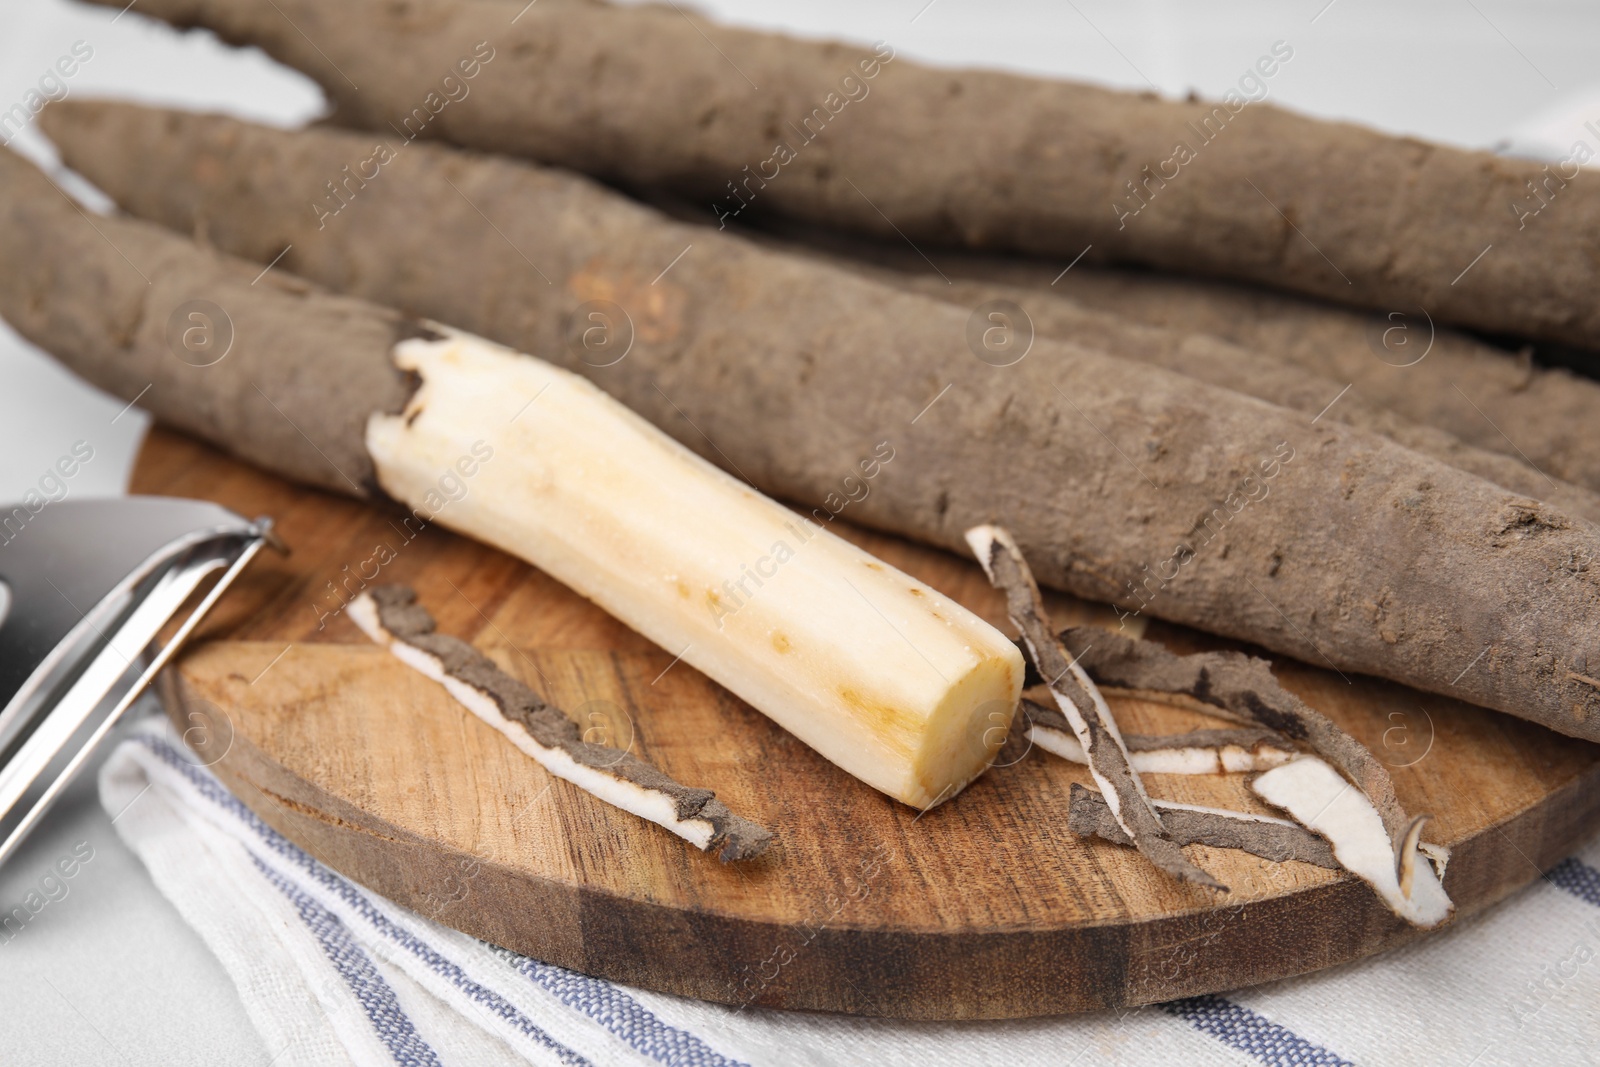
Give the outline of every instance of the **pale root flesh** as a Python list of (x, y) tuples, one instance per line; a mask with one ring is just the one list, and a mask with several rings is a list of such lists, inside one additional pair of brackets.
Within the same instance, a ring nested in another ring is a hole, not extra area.
[[(1139, 774), (1205, 775), (1262, 771), (1281, 765), (1293, 758), (1293, 752), (1286, 748), (1259, 746), (1250, 749), (1239, 745), (1226, 745), (1218, 747), (1173, 747), (1129, 752), (1129, 764)], [(1029, 739), (1044, 750), (1072, 763), (1087, 764), (1088, 760), (1082, 745), (1075, 736), (1055, 729), (1033, 726), (1029, 732)]]
[(1020, 653), (1001, 633), (945, 596), (809, 522), (701, 459), (576, 375), (476, 337), (442, 329), (443, 340), (408, 339), (394, 349), (397, 366), (419, 373), (421, 384), (402, 414), (372, 416), (365, 439), (383, 489), (419, 514), (534, 564), (737, 695), (847, 772), (905, 804), (923, 808), (952, 797), (988, 766), (1003, 741), (1025, 674)]
[[(1449, 919), (1454, 908), (1431, 862), (1414, 863), (1414, 857), (1406, 857), (1410, 885), (1402, 886), (1396, 860), (1396, 843), (1392, 841), (1375, 807), (1364, 794), (1321, 759), (1306, 756), (1267, 772), (1254, 779), (1252, 789), (1263, 799), (1293, 816), (1299, 823), (1328, 839), (1340, 864), (1369, 884), (1396, 915), (1419, 927), (1434, 927)], [(1416, 836), (1399, 843), (1400, 848), (1416, 850)]]

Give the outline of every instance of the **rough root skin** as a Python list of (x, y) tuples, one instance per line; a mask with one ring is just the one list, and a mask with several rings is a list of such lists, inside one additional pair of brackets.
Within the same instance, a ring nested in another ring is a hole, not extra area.
[[(1354, 367), (1345, 378), (1331, 377), (1339, 352), (1324, 354), (1326, 365), (1288, 359), (1277, 336), (1254, 342), (1259, 348), (1187, 327), (1151, 325), (1168, 307), (1161, 294), (1174, 285), (1206, 285), (1167, 279), (1137, 282), (1145, 288), (1129, 288), (1116, 310), (1063, 297), (1058, 291), (898, 271), (831, 256), (828, 261), (901, 288), (971, 309), (995, 300), (1007, 300), (1022, 308), (1037, 334), (1151, 364), (1278, 405), (1377, 434), (1527, 497), (1546, 501), (1592, 523), (1600, 523), (1600, 472), (1580, 483), (1552, 480), (1543, 467), (1526, 461), (1463, 400), (1461, 390), (1479, 380), (1478, 394), (1493, 393), (1509, 363), (1504, 354), (1460, 336), (1454, 345), (1472, 354), (1454, 360), (1455, 379), (1421, 385), (1413, 378), (1376, 380), (1369, 366)], [(1508, 428), (1512, 440), (1550, 441), (1553, 427), (1564, 435), (1550, 445), (1564, 454), (1577, 442), (1596, 436), (1591, 419), (1576, 411), (1564, 424), (1547, 409), (1538, 417), (1538, 429), (1518, 435)], [(1600, 386), (1562, 371), (1542, 371), (1529, 367), (1524, 375), (1524, 384), (1563, 385), (1600, 409)], [(1444, 404), (1446, 416), (1426, 407), (1405, 418), (1389, 405), (1399, 403), (1406, 412), (1420, 408), (1414, 393), (1435, 395), (1441, 390), (1467, 408), (1475, 421), (1466, 425)], [(1357, 320), (1356, 338), (1345, 337), (1344, 350), (1353, 343), (1367, 362), (1380, 370), (1418, 372), (1418, 367), (1396, 368), (1373, 358), (1360, 335), (1361, 315), (1329, 309), (1323, 314)], [(1440, 338), (1438, 363), (1453, 346)], [(1315, 308), (1301, 312), (1313, 325), (1318, 321)], [(1541, 375), (1553, 375), (1550, 383), (1533, 381)], [(1472, 444), (1453, 431), (1470, 432)]]
[[(760, 239), (784, 250), (801, 251), (901, 287), (972, 308), (989, 299), (1011, 299), (1025, 309), (1039, 335), (1067, 339), (1155, 363), (1287, 407), (1377, 432), (1521, 493), (1584, 512), (1582, 500), (1542, 476), (1600, 493), (1600, 426), (1591, 414), (1600, 407), (1600, 383), (1560, 368), (1543, 367), (1474, 336), (1431, 323), (1412, 307), (1391, 318), (1243, 285), (1079, 264), (1063, 276), (1059, 263), (969, 253), (941, 252), (937, 271), (901, 241), (881, 242), (841, 236), (836, 231), (763, 219)], [(1521, 471), (1496, 462), (1490, 453), (1514, 462)], [(1326, 406), (1348, 385), (1350, 389), (1330, 409)]]
[[(1381, 437), (1270, 405), (1152, 367), (1039, 338), (1024, 360), (1003, 370), (980, 362), (966, 343), (967, 310), (761, 249), (702, 227), (679, 226), (573, 176), (401, 141), (400, 154), (321, 233), (301, 191), (371, 156), (372, 138), (324, 130), (281, 132), (219, 119), (101, 105), (72, 109), (70, 99), (45, 111), (82, 128), (68, 157), (133, 211), (190, 231), (202, 220), (211, 241), (267, 261), (292, 244), (281, 266), (565, 363), (715, 463), (732, 463), (766, 493), (818, 506), (889, 436), (894, 453), (848, 518), (959, 551), (961, 530), (1003, 516), (1045, 583), (1085, 598), (1127, 604), (1142, 588), (1145, 613), (1264, 646), (1280, 654), (1378, 676), (1521, 716), (1570, 735), (1600, 740), (1600, 691), (1580, 680), (1599, 659), (1600, 531), (1561, 508), (1522, 497)], [(567, 332), (581, 304), (600, 299), (624, 306), (636, 327), (628, 357), (606, 368), (586, 363)], [(15, 253), (20, 261), (51, 253), (43, 237)], [(110, 249), (83, 248), (111, 269), (126, 270)], [(1167, 581), (1176, 546), (1186, 546), (1180, 580)], [(495, 237), (473, 204), (495, 220), (510, 242)], [(515, 249), (532, 249), (548, 285)]]
[[(890, 237), (1072, 257), (1088, 244), (1110, 259), (1211, 276), (1238, 278), (1377, 310), (1426, 306), (1436, 318), (1482, 329), (1600, 348), (1591, 234), (1600, 215), (1600, 188), (1585, 177), (1563, 182), (1558, 219), (1520, 217), (1506, 205), (1543, 204), (1528, 191), (1549, 178), (1539, 164), (1383, 134), (1361, 126), (1313, 119), (1230, 93), (1221, 101), (1175, 100), (1007, 73), (927, 68), (883, 45), (875, 50), (722, 26), (666, 5), (539, 4), (510, 24), (499, 0), (340, 0), (144, 0), (138, 10), (181, 26), (202, 25), (235, 44), (254, 44), (321, 83), (346, 123), (385, 134), (476, 47), (493, 41), (494, 65), (472, 85), (473, 104), (445, 107), (424, 132), (481, 151), (519, 154), (633, 184), (658, 184), (730, 213), (744, 203), (724, 186), (747, 165), (774, 157), (774, 140), (790, 147), (789, 175), (761, 186), (755, 208)], [(1202, 161), (1171, 184), (1158, 173), (1178, 164), (1175, 145)], [(824, 124), (826, 135), (775, 128), (773, 115)], [(918, 138), (928, 128), (972, 151), (932, 151)], [(840, 90), (846, 76), (855, 84), (863, 102), (847, 106)], [(1280, 40), (1264, 60), (1289, 62), (1294, 48)], [(1297, 240), (1285, 219), (1298, 219), (1307, 240)], [(705, 64), (708, 42), (727, 62)], [(562, 101), (561, 106), (529, 109), (530, 100)], [(1146, 196), (1123, 191), (1142, 182)]]
[[(357, 497), (378, 496), (374, 470), (360, 439), (369, 413), (400, 411), (413, 385), (389, 363), (389, 350), (419, 327), (398, 312), (321, 290), (312, 285), (182, 241), (156, 226), (117, 217), (89, 220), (34, 167), (9, 151), (0, 151), (0, 260), (8, 264), (0, 279), (0, 313), (16, 330), (93, 384), (141, 405), (167, 423), (212, 441), (242, 458), (322, 489)], [(213, 362), (213, 352), (185, 350), (182, 339), (208, 337), (218, 346), (231, 335), (231, 347)]]

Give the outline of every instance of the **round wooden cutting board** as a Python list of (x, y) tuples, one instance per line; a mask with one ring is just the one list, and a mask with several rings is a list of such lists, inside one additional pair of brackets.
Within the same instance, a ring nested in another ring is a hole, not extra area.
[[(539, 959), (631, 984), (726, 1003), (930, 1019), (1014, 1017), (1147, 1003), (1270, 980), (1355, 959), (1416, 938), (1360, 881), (1315, 867), (1195, 846), (1187, 854), (1232, 888), (1227, 896), (1172, 882), (1130, 849), (1075, 836), (1066, 829), (1068, 791), (1086, 770), (1037, 751), (989, 773), (953, 801), (922, 816), (850, 778), (744, 704), (533, 568), (437, 527), (407, 530), (402, 512), (299, 489), (162, 430), (147, 442), (134, 476), (134, 492), (213, 499), (248, 516), (272, 515), (292, 555), (263, 554), (219, 606), (163, 686), (169, 709), (226, 783), (266, 821), (338, 871), (438, 921)], [(1279, 677), (1390, 763), (1402, 804), (1435, 817), (1426, 836), (1455, 849), (1444, 883), (1463, 917), (1491, 905), (1536, 877), (1579, 843), (1600, 815), (1600, 748), (1511, 718), (1381, 682), (1279, 662)], [(432, 684), (367, 642), (341, 611), (362, 580), (412, 584), (443, 630), (468, 640), (582, 722), (592, 739), (627, 747), (684, 782), (711, 788), (736, 811), (776, 830), (777, 844), (758, 860), (727, 865), (549, 775)], [(974, 564), (892, 538), (849, 529), (840, 532), (1003, 627), (1002, 605)], [(1261, 811), (1242, 776), (1149, 776), (1153, 796)], [(1113, 703), (1125, 731), (1159, 733), (1209, 725), (1199, 714), (1122, 699)], [(1051, 604), (1059, 623), (1109, 620), (1095, 608), (1059, 597)], [(1189, 632), (1153, 625), (1149, 634), (1183, 651), (1210, 646)]]

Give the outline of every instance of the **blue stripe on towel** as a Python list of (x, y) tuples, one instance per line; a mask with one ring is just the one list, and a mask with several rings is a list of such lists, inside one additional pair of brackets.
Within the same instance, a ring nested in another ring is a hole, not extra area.
[(286, 895), (317, 940), (326, 956), (357, 998), (374, 1030), (388, 1049), (399, 1067), (441, 1067), (434, 1049), (418, 1034), (391, 987), (379, 972), (368, 955), (356, 942), (343, 922), (314, 899), (299, 890), (294, 883), (252, 854), (251, 860), (267, 879)]
[[(1319, 1067), (1348, 1064), (1346, 1060), (1248, 1009), (1216, 995), (1206, 995), (1162, 1004), (1163, 1009), (1227, 1044), (1254, 1057), (1270, 1067)], [(1589, 904), (1600, 907), (1600, 871), (1575, 857), (1568, 857), (1557, 864), (1544, 876), (1546, 880)]]
[(580, 1011), (603, 1026), (639, 1052), (671, 1067), (748, 1067), (739, 1061), (726, 1058), (692, 1034), (665, 1023), (627, 993), (608, 982), (499, 949), (515, 969), (558, 998), (563, 1004)]
[(1600, 871), (1575, 857), (1568, 857), (1551, 869), (1545, 876), (1550, 883), (1595, 906), (1600, 907)]
[(1170, 1002), (1159, 1006), (1164, 1010), (1188, 1022), (1197, 1029), (1240, 1051), (1250, 1055), (1269, 1067), (1354, 1067), (1349, 1062), (1249, 1009), (1216, 995), (1203, 995)]
[(526, 1036), (555, 1053), (568, 1067), (594, 1067), (583, 1056), (553, 1039), (506, 1000), (468, 978), (463, 970), (432, 947), (387, 919), (355, 886), (325, 867), (265, 823), (210, 775), (201, 772), (166, 742), (147, 733), (132, 735), (165, 762), (186, 777), (202, 796), (223, 808), (253, 830), (270, 849), (292, 862), (351, 906), (378, 932), (404, 948), (478, 1004), (515, 1026)]

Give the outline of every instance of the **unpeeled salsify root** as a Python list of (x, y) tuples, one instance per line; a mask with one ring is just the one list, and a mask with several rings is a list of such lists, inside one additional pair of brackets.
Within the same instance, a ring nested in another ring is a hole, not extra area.
[[(1541, 498), (1556, 489), (1543, 478), (1600, 492), (1600, 383), (1559, 367), (1544, 367), (1503, 348), (1432, 321), (1421, 307), (1399, 304), (1368, 313), (1225, 282), (1079, 266), (1063, 275), (1058, 265), (943, 254), (937, 268), (955, 282), (951, 287), (919, 257), (891, 249), (898, 273), (925, 272), (912, 283), (920, 292), (950, 296), (967, 284), (966, 305), (985, 298), (988, 284), (1051, 294), (1119, 318), (1186, 335), (1204, 335), (1252, 351), (1337, 388), (1320, 402), (1326, 406), (1346, 384), (1352, 388), (1324, 417), (1334, 419), (1349, 400), (1364, 401), (1415, 426), (1432, 427), (1457, 442), (1523, 462), (1539, 474), (1541, 482), (1522, 492)], [(1012, 292), (1024, 309), (1039, 310), (1036, 326), (1045, 337), (1062, 327), (1048, 307)], [(1292, 403), (1290, 393), (1216, 380), (1220, 384), (1295, 407), (1309, 407), (1311, 399)], [(1387, 430), (1410, 448), (1427, 443)], [(1382, 417), (1359, 412), (1357, 425)], [(1450, 461), (1464, 465), (1471, 457), (1461, 456)], [(1470, 467), (1492, 481), (1496, 475)]]
[(771, 831), (730, 811), (710, 790), (680, 784), (660, 770), (625, 751), (586, 742), (575, 722), (466, 642), (436, 632), (434, 621), (409, 588), (387, 584), (363, 591), (348, 607), (349, 618), (371, 639), (413, 669), (443, 686), (465, 709), (507, 737), (520, 750), (553, 775), (573, 784), (607, 803), (668, 829), (703, 851), (715, 851), (723, 861), (752, 859), (765, 851), (773, 838)]
[[(1222, 281), (1078, 264), (1064, 272), (1058, 262), (940, 250), (935, 265), (901, 243), (868, 241), (809, 226), (775, 224), (769, 220), (749, 236), (777, 249), (811, 256), (901, 288), (975, 309), (991, 300), (1010, 300), (1022, 308), (1040, 337), (1087, 337), (1116, 351), (1320, 417), (1366, 428), (1534, 497), (1564, 493), (1564, 484), (1600, 493), (1600, 383), (1562, 368), (1541, 366), (1494, 344), (1432, 321), (1421, 307), (1396, 307), (1371, 314), (1277, 292)], [(1540, 479), (1525, 488), (1472, 449), (1516, 460)], [(663, 204), (682, 217), (680, 204)]]
[[(340, 0), (143, 0), (137, 11), (184, 26), (204, 26), (232, 43), (256, 45), (316, 80), (335, 102), (338, 120), (387, 135), (402, 124), (473, 149), (524, 155), (624, 183), (664, 186), (699, 199), (710, 216), (767, 211), (912, 241), (1014, 249), (1069, 259), (1092, 245), (1096, 255), (1195, 274), (1238, 278), (1379, 310), (1423, 305), (1440, 321), (1600, 348), (1592, 234), (1600, 214), (1600, 185), (1574, 159), (1552, 167), (1301, 116), (1230, 90), (1221, 101), (1175, 100), (1017, 74), (924, 67), (882, 42), (870, 49), (721, 26), (668, 5), (542, 4), (518, 11), (497, 0)], [(1295, 55), (1292, 42), (1265, 46), (1251, 74), (1277, 71)]]
[[(938, 274), (917, 256), (914, 264), (894, 255), (898, 269), (875, 264), (876, 248), (844, 243), (859, 256), (776, 240), (773, 248), (816, 255), (824, 262), (982, 314), (1004, 302), (1018, 308), (997, 311), (1019, 336), (1054, 338), (1158, 366), (1322, 419), (1372, 432), (1529, 497), (1550, 502), (1594, 523), (1600, 518), (1600, 438), (1593, 413), (1600, 410), (1600, 386), (1564, 371), (1514, 366), (1503, 353), (1482, 342), (1422, 323), (1375, 325), (1356, 313), (1271, 294), (1247, 295), (1218, 284), (1078, 267), (1050, 288), (1039, 267), (1017, 262), (942, 254)], [(1380, 359), (1384, 332), (1416, 334)], [(1235, 313), (1228, 316), (1206, 314), (1208, 299)], [(1037, 285), (1009, 282), (1017, 274)]]
[[(1144, 365), (1040, 338), (1022, 362), (1003, 368), (983, 364), (966, 342), (969, 311), (682, 225), (575, 177), (507, 161), (398, 141), (398, 154), (321, 230), (302, 193), (370, 157), (373, 139), (320, 129), (288, 133), (222, 119), (64, 102), (52, 107), (82, 126), (76, 159), (132, 210), (188, 231), (199, 226), (216, 245), (316, 277), (563, 362), (690, 447), (770, 493), (810, 505), (819, 524), (839, 516), (956, 550), (970, 526), (1003, 518), (1045, 583), (1086, 598), (1122, 603), (1142, 589), (1148, 613), (1345, 671), (1364, 672), (1519, 715), (1572, 735), (1600, 739), (1600, 692), (1582, 681), (1600, 649), (1590, 618), (1600, 605), (1600, 534), (1587, 521), (1371, 435)], [(0, 296), (6, 316), (45, 347), (69, 353), (82, 336), (75, 322), (40, 323), (39, 308), (60, 307), (69, 291), (144, 285), (109, 247), (73, 257), (74, 275), (52, 273), (49, 210), (15, 223), (18, 264)], [(134, 358), (68, 361), (132, 399), (151, 379), (133, 380)], [(625, 357), (581, 348), (596, 315), (632, 329)], [(165, 409), (159, 384), (140, 402), (182, 420), (188, 409)], [(82, 218), (56, 213), (60, 228), (83, 228)]]
[[(478, 338), (223, 257), (148, 224), (113, 218), (88, 221), (39, 171), (10, 152), (0, 152), (0, 312), (14, 325), (92, 381), (138, 397), (160, 416), (275, 471), (358, 496), (388, 495), (411, 509), (410, 523), (442, 525), (504, 550), (542, 569), (744, 700), (850, 774), (905, 804), (923, 809), (952, 796), (986, 767), (1002, 740), (992, 728), (997, 715), (1009, 722), (1019, 693), (1023, 657), (1003, 635), (966, 609), (711, 465), (576, 374)], [(225, 351), (191, 363), (181, 343), (194, 313), (231, 335)]]

